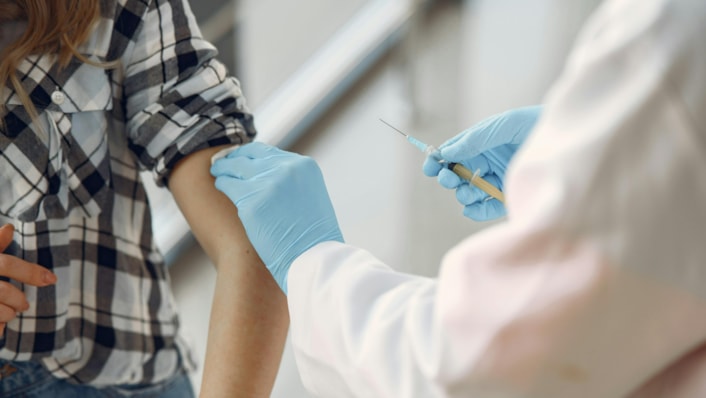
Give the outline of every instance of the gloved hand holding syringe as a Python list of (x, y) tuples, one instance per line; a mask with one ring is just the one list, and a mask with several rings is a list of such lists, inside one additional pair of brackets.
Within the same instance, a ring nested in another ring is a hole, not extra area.
[[(439, 163), (445, 163), (448, 168), (456, 174), (492, 197), (504, 204), (504, 194), (497, 188), (484, 179), (479, 174), (479, 170), (472, 172), (461, 164), (452, 162), (448, 162), (440, 158)], [(379, 120), (405, 137), (408, 141), (427, 155), (433, 154), (435, 152), (439, 152), (437, 148), (431, 145), (428, 145), (417, 139), (405, 133), (391, 125), (382, 119)]]

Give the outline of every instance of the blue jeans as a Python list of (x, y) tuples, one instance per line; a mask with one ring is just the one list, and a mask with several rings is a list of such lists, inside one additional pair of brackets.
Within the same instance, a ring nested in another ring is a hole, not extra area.
[(61, 379), (54, 378), (41, 364), (34, 362), (8, 362), (0, 359), (0, 397), (7, 398), (73, 398), (77, 397), (86, 398), (115, 398), (124, 397), (145, 398), (149, 397), (170, 398), (194, 398), (195, 394), (187, 374), (183, 371), (158, 384), (152, 385), (127, 385), (98, 388), (85, 385), (75, 385)]

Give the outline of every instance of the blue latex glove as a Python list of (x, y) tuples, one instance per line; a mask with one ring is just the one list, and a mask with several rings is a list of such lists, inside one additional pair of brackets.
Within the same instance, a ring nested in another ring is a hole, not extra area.
[(503, 204), (472, 185), (439, 163), (440, 159), (461, 164), (473, 172), (479, 169), (481, 177), (503, 191), (506, 170), (515, 153), (533, 129), (541, 113), (541, 105), (510, 110), (488, 118), (463, 131), (440, 146), (438, 152), (428, 156), (422, 169), (427, 176), (438, 176), (438, 181), (443, 187), (456, 190), (456, 198), (464, 206), (463, 215), (477, 221), (485, 221), (503, 217), (506, 213)]
[(286, 151), (258, 142), (254, 142), (235, 149), (226, 156), (214, 162), (210, 172), (216, 179), (215, 187), (228, 196), (238, 209), (238, 213), (251, 243), (282, 290), (287, 294), (287, 276), (292, 262), (307, 250), (319, 243), (327, 241), (344, 241), (319, 167), (313, 159)]

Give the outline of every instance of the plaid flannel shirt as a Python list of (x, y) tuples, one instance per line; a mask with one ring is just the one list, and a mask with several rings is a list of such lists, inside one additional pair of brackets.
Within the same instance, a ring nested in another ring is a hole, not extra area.
[(32, 306), (8, 324), (4, 339), (0, 341), (0, 358), (16, 361), (39, 360), (55, 376), (76, 383), (99, 385), (155, 383), (172, 376), (189, 354), (178, 334), (178, 318), (164, 263), (153, 241), (150, 213), (145, 191), (140, 179), (140, 170), (151, 169), (159, 184), (166, 184), (170, 169), (183, 157), (205, 147), (251, 141), (255, 134), (251, 116), (247, 110), (237, 80), (228, 76), (223, 65), (214, 59), (217, 50), (202, 38), (186, 0), (102, 0), (102, 17), (89, 41), (79, 50), (99, 62), (119, 60), (118, 67), (106, 69), (75, 61), (60, 71), (49, 54), (26, 59), (19, 68), (22, 84), (40, 113), (34, 122), (8, 83), (3, 91), (4, 127), (0, 135), (0, 224), (13, 223), (17, 231), (7, 253), (51, 269), (58, 277), (57, 285), (39, 288), (10, 281), (23, 290)]

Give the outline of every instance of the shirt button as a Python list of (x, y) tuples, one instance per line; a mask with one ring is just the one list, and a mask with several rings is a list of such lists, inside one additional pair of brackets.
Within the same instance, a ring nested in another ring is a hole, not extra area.
[(58, 90), (56, 90), (51, 94), (51, 98), (52, 102), (58, 105), (62, 105), (65, 100), (65, 96), (64, 93)]

